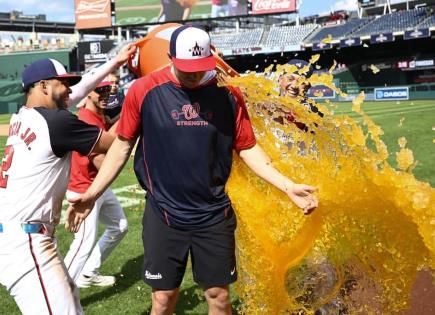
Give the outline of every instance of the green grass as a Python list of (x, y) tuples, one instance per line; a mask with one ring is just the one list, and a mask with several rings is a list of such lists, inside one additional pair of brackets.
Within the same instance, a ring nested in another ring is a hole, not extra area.
[(0, 114), (0, 124), (9, 124), (10, 120), (12, 114)]
[[(117, 285), (111, 288), (90, 288), (81, 290), (81, 301), (86, 314), (148, 314), (150, 309), (150, 289), (141, 281), (143, 250), (141, 236), (141, 221), (144, 203), (136, 206), (127, 208), (125, 210), (129, 223), (129, 232), (125, 238), (103, 265), (101, 273), (114, 275), (118, 278)], [(435, 144), (431, 143), (435, 133), (432, 128), (435, 124), (433, 120), (435, 116), (435, 101), (415, 101), (398, 103), (394, 102), (369, 102), (364, 104), (362, 108), (367, 113), (379, 124), (383, 127), (385, 133), (383, 137), (389, 148), (392, 161), (398, 148), (397, 139), (401, 136), (405, 136), (408, 141), (408, 146), (414, 151), (416, 159), (421, 161), (415, 170), (416, 177), (422, 180), (430, 182), (435, 187), (435, 175), (432, 160), (433, 160)], [(194, 284), (190, 270), (188, 268), (182, 287), (175, 314), (206, 314), (206, 305), (200, 288)], [(0, 287), (0, 314), (20, 314), (13, 300), (4, 288)], [(131, 160), (111, 187), (115, 188), (127, 186), (137, 183), (132, 168)], [(73, 236), (64, 230), (63, 226), (59, 226), (57, 233), (61, 254), (65, 254)], [(351, 103), (339, 103), (335, 111), (337, 115), (347, 114), (359, 120), (358, 116), (350, 111)], [(0, 137), (0, 150), (3, 151), (4, 143), (7, 137)], [(134, 197), (134, 192), (126, 192), (121, 194), (122, 197)], [(405, 117), (402, 128), (398, 126), (401, 117)], [(237, 297), (233, 294), (233, 304), (237, 304)], [(0, 119), (5, 117), (1, 114)]]
[[(387, 144), (390, 154), (388, 160), (392, 166), (396, 166), (395, 153), (399, 151), (398, 138), (404, 136), (407, 140), (407, 147), (414, 151), (414, 156), (418, 163), (414, 171), (415, 176), (420, 180), (428, 182), (434, 187), (435, 185), (435, 170), (433, 166), (433, 158), (435, 154), (435, 145), (432, 140), (435, 139), (435, 131), (431, 129), (435, 126), (435, 100), (425, 100), (423, 101), (389, 102), (367, 102), (362, 105), (362, 110), (366, 112), (375, 122), (383, 128), (384, 132), (382, 139)], [(346, 114), (360, 121), (360, 115), (351, 111), (351, 103), (337, 103), (339, 107), (335, 109), (335, 115)], [(400, 120), (404, 118), (401, 126), (399, 126)]]

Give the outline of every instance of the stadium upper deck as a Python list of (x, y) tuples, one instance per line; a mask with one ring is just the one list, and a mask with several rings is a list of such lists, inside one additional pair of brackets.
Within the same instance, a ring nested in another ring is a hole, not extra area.
[[(398, 10), (389, 14), (378, 15), (361, 18), (351, 18), (344, 20), (353, 14), (341, 14), (339, 19), (332, 19), (338, 14), (331, 14), (331, 18), (328, 23), (338, 23), (334, 25), (322, 25), (312, 22), (325, 21), (325, 19), (305, 18), (306, 23), (302, 25), (296, 25), (295, 21), (270, 17), (246, 17), (235, 19), (200, 21), (194, 23), (207, 23), (211, 31), (212, 43), (227, 56), (257, 53), (270, 53), (286, 51), (299, 51), (330, 38), (331, 44), (338, 43), (341, 39), (356, 38), (367, 40), (372, 35), (390, 33), (395, 36), (402, 36), (407, 30), (428, 29), (429, 34), (435, 27), (435, 17), (434, 13), (435, 1), (430, 0), (426, 7), (418, 7), (408, 10)], [(45, 21), (8, 20), (0, 14), (0, 25), (3, 29), (0, 33), (0, 53), (17, 51), (41, 49), (62, 49), (75, 47), (78, 41), (83, 40), (84, 31), (74, 31), (74, 23), (52, 23)], [(113, 29), (99, 29), (91, 32), (107, 37), (114, 34)], [(134, 38), (135, 30), (141, 35), (145, 34), (138, 26), (128, 28)]]

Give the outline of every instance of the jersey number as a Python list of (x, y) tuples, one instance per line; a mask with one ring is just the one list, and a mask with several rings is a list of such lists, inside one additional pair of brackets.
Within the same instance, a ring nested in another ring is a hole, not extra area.
[(5, 188), (7, 187), (8, 175), (3, 175), (4, 173), (8, 171), (11, 166), (14, 152), (13, 146), (10, 145), (5, 147), (4, 154), (0, 170), (0, 188)]

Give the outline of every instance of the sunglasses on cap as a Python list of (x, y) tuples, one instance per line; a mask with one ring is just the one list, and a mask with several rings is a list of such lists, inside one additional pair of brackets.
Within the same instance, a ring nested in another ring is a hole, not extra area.
[(99, 94), (101, 94), (110, 93), (111, 89), (111, 86), (109, 85), (107, 86), (97, 87), (94, 91)]

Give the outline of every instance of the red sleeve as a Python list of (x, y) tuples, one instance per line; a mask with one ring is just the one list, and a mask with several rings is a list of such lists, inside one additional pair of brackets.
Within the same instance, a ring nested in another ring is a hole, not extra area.
[(236, 102), (235, 117), (235, 135), (233, 147), (236, 151), (239, 151), (251, 148), (256, 144), (256, 139), (252, 127), (246, 106), (244, 99), (241, 92), (238, 88), (229, 88)]
[(77, 114), (78, 118), (83, 121), (89, 124), (91, 124), (96, 126), (103, 130), (107, 130), (107, 129), (102, 117), (101, 117), (97, 114), (85, 108), (80, 108)]
[(117, 134), (128, 140), (134, 140), (138, 135), (140, 131), (140, 127), (141, 117), (140, 115), (142, 103), (147, 91), (145, 87), (144, 80), (146, 77), (136, 80), (130, 88), (125, 98), (122, 108), (119, 124), (117, 128)]

